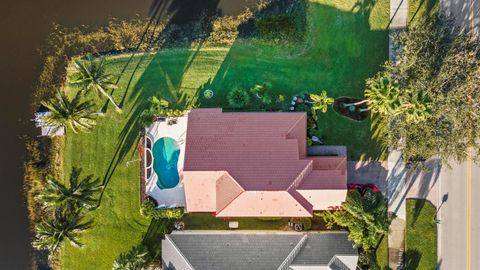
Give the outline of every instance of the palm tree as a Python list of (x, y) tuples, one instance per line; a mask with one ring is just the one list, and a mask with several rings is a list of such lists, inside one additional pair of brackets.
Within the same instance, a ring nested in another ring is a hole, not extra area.
[(138, 246), (134, 247), (126, 253), (122, 253), (114, 262), (112, 269), (115, 270), (135, 270), (140, 269), (145, 266), (150, 260), (147, 248), (143, 244)]
[(327, 112), (328, 106), (332, 104), (333, 104), (334, 100), (333, 98), (327, 96), (327, 92), (324, 90), (323, 90), (320, 95), (315, 94), (311, 94), (310, 96), (310, 100), (311, 98), (313, 104), (312, 109), (315, 110), (319, 110), (324, 113)]
[(410, 123), (417, 124), (425, 121), (429, 118), (431, 114), (430, 110), (431, 106), (431, 103), (426, 96), (422, 90), (422, 92), (418, 91), (410, 90), (407, 93), (405, 100), (402, 101), (402, 112), (404, 113), (406, 121)]
[(39, 197), (47, 207), (59, 208), (68, 205), (81, 208), (84, 207), (88, 209), (94, 209), (97, 205), (98, 201), (95, 196), (103, 187), (99, 178), (94, 179), (92, 174), (87, 176), (79, 181), (81, 170), (73, 167), (69, 180), (69, 185), (67, 186), (51, 178), (47, 178), (47, 184), (45, 189), (41, 193)]
[(100, 61), (95, 61), (91, 54), (86, 55), (87, 61), (82, 61), (78, 59), (74, 59), (74, 66), (73, 70), (69, 76), (69, 80), (71, 84), (75, 85), (79, 85), (84, 91), (90, 91), (94, 92), (99, 96), (105, 96), (115, 107), (119, 112), (121, 109), (110, 94), (107, 91), (112, 90), (118, 87), (113, 80), (113, 76), (111, 74), (107, 74), (105, 70), (105, 58), (102, 57)]
[(34, 240), (32, 243), (33, 247), (39, 250), (47, 250), (54, 254), (66, 239), (75, 247), (81, 247), (82, 245), (79, 241), (79, 237), (80, 233), (91, 227), (94, 222), (91, 220), (83, 222), (84, 217), (80, 215), (80, 211), (73, 209), (70, 207), (62, 207), (54, 211), (53, 216), (42, 220), (35, 228), (36, 235)]
[(353, 190), (348, 193), (346, 200), (342, 205), (343, 210), (335, 212), (324, 212), (323, 214), (325, 219), (344, 227), (348, 228), (349, 232), (349, 238), (353, 240), (356, 246), (364, 249), (365, 250), (369, 250), (375, 247), (382, 236), (388, 234), (388, 229), (391, 221), (388, 215), (388, 206), (386, 201), (380, 192), (375, 192), (370, 188), (365, 188), (363, 192), (357, 190)]
[(381, 76), (367, 81), (367, 89), (365, 90), (366, 102), (368, 103), (368, 107), (373, 113), (377, 113), (384, 116), (392, 116), (398, 114), (400, 111), (401, 104), (400, 99), (400, 93), (398, 85), (398, 82), (387, 75), (388, 76)]
[(47, 125), (52, 125), (58, 128), (62, 127), (69, 128), (76, 133), (80, 130), (87, 130), (92, 128), (95, 126), (96, 122), (93, 116), (91, 109), (93, 105), (90, 100), (82, 101), (82, 96), (79, 91), (71, 101), (63, 91), (58, 91), (54, 98), (42, 102), (42, 105), (46, 107), (49, 111), (49, 113), (43, 119)]

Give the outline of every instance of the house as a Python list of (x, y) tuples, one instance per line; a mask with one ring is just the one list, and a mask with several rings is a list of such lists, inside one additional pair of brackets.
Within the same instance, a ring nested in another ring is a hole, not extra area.
[(183, 232), (175, 231), (171, 234), (166, 235), (162, 243), (162, 269), (169, 270), (188, 270), (192, 269), (199, 270), (235, 270), (239, 269), (271, 270), (275, 269), (288, 270), (352, 270), (356, 269), (358, 254), (357, 250), (348, 239), (348, 232), (312, 233), (305, 234), (286, 232), (262, 232), (258, 233), (234, 231), (197, 231)]
[[(146, 164), (148, 178), (152, 179), (149, 186), (150, 193), (160, 204), (173, 193), (185, 196), (174, 205), (185, 207), (185, 212), (212, 212), (218, 217), (312, 217), (313, 211), (322, 210), (341, 205), (347, 194), (346, 156), (307, 156), (307, 114), (300, 112), (225, 112), (219, 109), (193, 109), (176, 124), (183, 129), (175, 132), (167, 131), (178, 127), (159, 124), (147, 130), (148, 145), (153, 145), (157, 150), (146, 149), (146, 154), (150, 154), (150, 164)], [(160, 188), (169, 184), (167, 180), (173, 167), (178, 169), (178, 185), (168, 188)], [(172, 151), (161, 142), (166, 137), (172, 138), (178, 142), (178, 152)], [(162, 156), (158, 154), (157, 140), (166, 149)], [(161, 167), (152, 171), (152, 160), (165, 159), (155, 164)]]

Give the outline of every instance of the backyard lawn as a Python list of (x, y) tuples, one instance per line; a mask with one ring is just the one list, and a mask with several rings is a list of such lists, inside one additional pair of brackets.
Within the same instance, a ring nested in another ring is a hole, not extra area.
[(437, 224), (435, 223), (436, 209), (430, 202), (424, 200), (408, 199), (406, 209), (407, 213), (406, 220), (406, 241), (405, 246), (406, 250), (405, 259), (405, 265), (407, 270), (413, 269), (426, 270), (436, 269), (437, 265)]
[[(173, 104), (182, 99), (182, 95), (193, 95), (200, 89), (211, 88), (215, 94), (213, 98), (208, 100), (200, 98), (200, 107), (227, 106), (226, 95), (233, 87), (249, 88), (258, 83), (269, 82), (273, 85), (272, 91), (290, 98), (295, 94), (307, 91), (313, 92), (325, 89), (332, 98), (345, 95), (363, 98), (364, 80), (377, 72), (388, 55), (388, 20), (389, 0), (363, 1), (359, 6), (355, 0), (322, 0), (309, 2), (307, 14), (309, 28), (305, 43), (289, 48), (245, 40), (239, 40), (229, 47), (203, 47), (170, 49), (144, 55), (136, 55), (121, 76), (119, 83), (121, 87), (114, 92), (115, 99), (124, 104), (122, 113), (116, 113), (111, 105), (106, 114), (98, 117), (97, 126), (91, 132), (79, 134), (68, 133), (66, 140), (64, 167), (67, 175), (73, 166), (81, 167), (85, 174), (93, 174), (105, 180), (107, 186), (102, 197), (100, 208), (90, 214), (96, 225), (82, 236), (81, 241), (86, 245), (82, 248), (73, 248), (68, 243), (62, 251), (60, 263), (63, 269), (111, 269), (112, 262), (119, 254), (140, 243), (147, 231), (151, 231), (150, 221), (139, 215), (139, 157), (135, 150), (139, 135), (138, 117), (146, 105), (148, 97), (155, 95), (161, 96)], [(369, 121), (355, 122), (338, 115), (330, 108), (329, 112), (319, 115), (319, 130), (315, 132), (328, 144), (347, 144), (350, 159), (377, 158), (380, 150), (370, 138)], [(108, 56), (108, 71), (116, 75), (120, 74), (130, 55)], [(249, 221), (239, 223), (246, 228), (280, 228), (285, 221)], [(224, 228), (226, 223), (210, 218), (197, 219), (187, 216), (190, 226), (204, 226), (203, 222), (211, 223), (213, 228)]]

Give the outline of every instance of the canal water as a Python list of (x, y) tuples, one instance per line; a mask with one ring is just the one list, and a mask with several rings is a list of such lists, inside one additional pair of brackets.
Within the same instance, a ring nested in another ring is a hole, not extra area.
[[(32, 91), (42, 66), (42, 60), (37, 50), (43, 47), (54, 22), (66, 26), (78, 26), (83, 25), (98, 26), (105, 25), (111, 17), (123, 19), (148, 16), (154, 0), (36, 0), (2, 0), (0, 12), (0, 153), (0, 269), (30, 269), (32, 250), (30, 244), (30, 238), (25, 199), (22, 188), (24, 148), (23, 136), (28, 135), (32, 136), (36, 134), (30, 119), (32, 115), (30, 104)], [(246, 5), (251, 6), (254, 0), (218, 0), (214, 1), (206, 0), (174, 0), (176, 7), (182, 10), (181, 17), (187, 18), (192, 14), (198, 14), (201, 2), (216, 6), (226, 14), (235, 14), (244, 9)]]

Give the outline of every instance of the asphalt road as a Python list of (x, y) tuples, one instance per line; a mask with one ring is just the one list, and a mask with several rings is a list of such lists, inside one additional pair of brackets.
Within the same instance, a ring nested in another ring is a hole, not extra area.
[(439, 214), (440, 223), (439, 228), (439, 269), (458, 269), (473, 270), (480, 269), (480, 196), (477, 194), (480, 189), (480, 166), (468, 161), (460, 164), (454, 164), (451, 169), (442, 169), (440, 176), (440, 184), (439, 195), (441, 199), (446, 194), (448, 194), (448, 198), (441, 207)]
[(480, 34), (480, 0), (441, 0), (442, 9), (448, 14), (452, 15), (455, 19), (458, 26), (464, 31), (469, 31), (473, 28), (474, 33)]
[[(448, 193), (448, 198), (439, 211), (439, 216), (440, 222), (439, 227), (439, 269), (456, 269), (475, 270), (480, 269), (480, 193), (480, 165), (469, 161), (459, 164), (454, 164), (451, 169), (443, 168), (440, 174), (439, 199)], [(447, 13), (455, 16), (456, 24), (464, 31), (472, 31), (479, 36), (480, 34), (480, 0), (441, 0), (442, 9)]]

